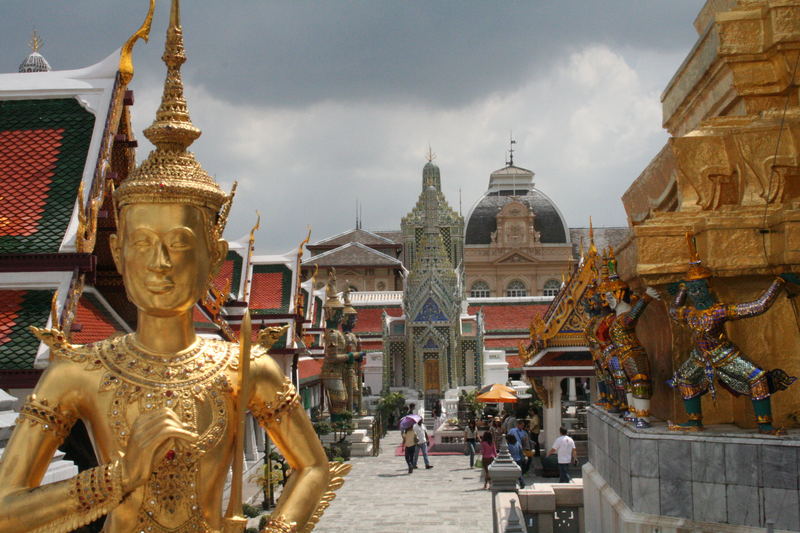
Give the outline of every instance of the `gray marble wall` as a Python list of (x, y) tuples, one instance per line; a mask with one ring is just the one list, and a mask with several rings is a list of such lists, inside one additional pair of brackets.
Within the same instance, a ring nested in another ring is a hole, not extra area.
[(589, 446), (589, 460), (631, 510), (636, 512), (683, 518), (696, 521), (763, 527), (768, 519), (779, 529), (800, 530), (800, 487), (798, 483), (800, 456), (800, 438), (796, 435), (773, 437), (741, 432), (708, 431), (688, 434), (671, 432), (662, 424), (646, 430), (636, 430), (616, 416), (592, 406), (588, 414)]

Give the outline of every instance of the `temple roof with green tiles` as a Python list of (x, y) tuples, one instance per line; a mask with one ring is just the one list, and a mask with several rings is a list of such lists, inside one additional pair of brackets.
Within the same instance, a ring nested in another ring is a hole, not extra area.
[(75, 98), (8, 100), (0, 101), (0, 254), (23, 253), (53, 253), (58, 251), (71, 218), (76, 200), (79, 184), (82, 178), (95, 121), (94, 115), (82, 107)]
[(29, 326), (45, 327), (50, 313), (50, 305), (54, 290), (0, 290), (0, 370), (19, 369), (32, 369), (40, 342), (29, 329)]

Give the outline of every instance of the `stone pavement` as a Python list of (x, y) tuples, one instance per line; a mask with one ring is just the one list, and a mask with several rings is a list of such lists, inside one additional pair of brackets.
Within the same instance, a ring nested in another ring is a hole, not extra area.
[(421, 456), (419, 468), (409, 475), (403, 456), (395, 456), (395, 449), (400, 443), (400, 431), (390, 431), (381, 442), (381, 454), (377, 457), (358, 457), (351, 460), (353, 467), (343, 486), (315, 529), (315, 533), (411, 533), (486, 533), (492, 531), (490, 492), (482, 489), (479, 469), (468, 467), (468, 457), (461, 455), (430, 457), (433, 469), (425, 470)]

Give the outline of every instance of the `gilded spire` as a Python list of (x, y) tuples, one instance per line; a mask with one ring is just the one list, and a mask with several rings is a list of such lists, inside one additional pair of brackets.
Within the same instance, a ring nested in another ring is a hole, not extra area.
[(589, 241), (590, 239), (589, 251), (590, 255), (597, 255), (598, 251), (595, 244), (594, 239), (594, 234), (592, 221), (592, 217), (590, 215), (589, 220)]
[(180, 17), (179, 0), (173, 0), (164, 53), (162, 57), (167, 69), (162, 99), (153, 122), (143, 133), (156, 147), (142, 164), (131, 173), (114, 193), (119, 209), (131, 203), (185, 203), (212, 210), (217, 216), (214, 231), (221, 236), (234, 194), (226, 195), (187, 149), (202, 133), (191, 121), (185, 99), (180, 67), (186, 61)]
[(201, 135), (201, 131), (192, 123), (189, 115), (188, 106), (184, 97), (184, 89), (180, 69), (182, 65), (186, 60), (182, 30), (180, 23), (180, 11), (179, 0), (173, 0), (171, 8), (170, 23), (168, 28), (165, 48), (162, 58), (167, 67), (167, 73), (165, 81), (161, 104), (157, 111), (155, 120), (144, 132), (145, 136), (158, 148), (169, 150), (185, 150)]
[(28, 44), (32, 51), (33, 52), (39, 52), (43, 44), (42, 40), (39, 36), (35, 29), (32, 32), (32, 37)]

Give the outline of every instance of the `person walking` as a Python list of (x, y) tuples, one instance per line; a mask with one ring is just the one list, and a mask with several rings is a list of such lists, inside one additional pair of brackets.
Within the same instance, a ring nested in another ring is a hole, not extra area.
[(572, 480), (569, 475), (568, 470), (570, 463), (578, 464), (575, 444), (572, 438), (568, 436), (567, 428), (561, 427), (560, 430), (561, 436), (556, 439), (552, 447), (546, 456), (557, 454), (560, 476), (559, 483), (568, 483)]
[(464, 431), (464, 436), (466, 449), (465, 451), (469, 456), (469, 465), (471, 469), (474, 465), (474, 461), (475, 455), (478, 451), (478, 432), (475, 419), (471, 419)]
[(422, 454), (426, 469), (432, 469), (433, 465), (430, 462), (428, 455), (428, 446), (429, 438), (426, 427), (424, 425), (421, 419), (413, 428), (415, 434), (417, 438), (417, 445), (415, 451), (413, 463), (415, 470), (418, 466), (418, 461), (420, 453)]
[(525, 459), (522, 451), (522, 447), (520, 443), (517, 439), (514, 434), (509, 433), (506, 438), (510, 455), (515, 462), (520, 468), (520, 476), (518, 480), (521, 489), (525, 487), (523, 478)]
[(481, 444), (482, 466), (484, 473), (484, 490), (489, 488), (490, 479), (488, 467), (493, 461), (497, 454), (493, 440), (492, 431), (486, 431), (483, 435)]
[(402, 435), (405, 459), (408, 467), (408, 473), (411, 474), (414, 468), (414, 457), (417, 446), (417, 436), (412, 428), (403, 429)]
[(504, 433), (502, 429), (502, 425), (501, 420), (499, 416), (495, 416), (489, 428), (490, 433), (491, 432), (493, 440), (492, 441), (495, 447), (495, 451), (497, 451), (497, 448), (500, 438)]
[(535, 449), (534, 456), (539, 457), (540, 455), (540, 451), (539, 434), (541, 429), (540, 420), (538, 413), (534, 411), (531, 416), (530, 421), (530, 430), (531, 440), (533, 445)]
[(520, 466), (522, 469), (522, 476), (528, 471), (532, 458), (530, 457), (531, 444), (529, 435), (525, 427), (525, 420), (519, 419), (516, 423), (516, 427), (509, 429), (508, 436), (514, 436), (521, 449), (522, 459)]

